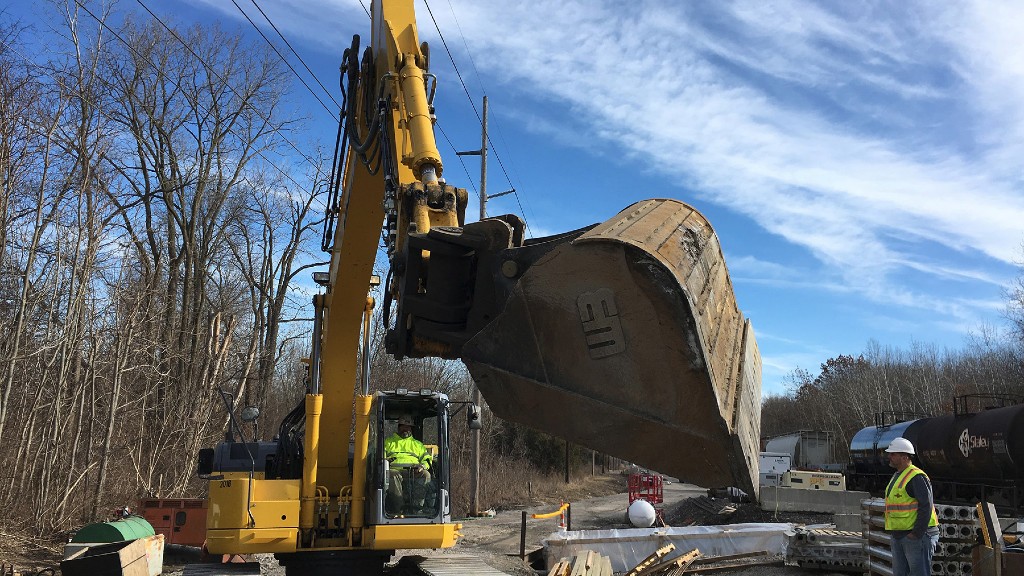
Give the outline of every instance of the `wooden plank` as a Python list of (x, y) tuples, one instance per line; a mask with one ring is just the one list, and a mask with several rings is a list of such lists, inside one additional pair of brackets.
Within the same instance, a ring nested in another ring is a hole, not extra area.
[(768, 562), (740, 562), (711, 566), (691, 566), (680, 571), (672, 571), (670, 576), (684, 576), (697, 573), (702, 574), (742, 569), (752, 567), (775, 566), (785, 566), (785, 561), (781, 559)]
[(547, 576), (568, 576), (572, 566), (568, 558), (561, 558), (549, 571)]
[(590, 569), (596, 562), (597, 553), (591, 550), (584, 550), (575, 557), (572, 570), (569, 576), (588, 576), (591, 574)]
[(995, 549), (1001, 548), (1003, 542), (1002, 531), (994, 505), (986, 502), (978, 502), (976, 505), (978, 512), (979, 521), (985, 546)]
[(670, 543), (665, 546), (658, 549), (638, 564), (631, 570), (627, 574), (627, 576), (638, 576), (644, 572), (644, 570), (658, 563), (670, 553), (675, 550), (675, 546)]
[(981, 529), (984, 546), (992, 550), (994, 555), (994, 576), (1002, 576), (1002, 548), (1003, 544), (1002, 531), (994, 505), (986, 502), (978, 502), (976, 505), (978, 513), (979, 522)]
[(681, 569), (685, 569), (695, 562), (701, 555), (698, 549), (694, 549), (689, 552), (675, 558), (656, 565), (644, 571), (644, 575), (650, 575), (659, 574), (666, 571), (675, 571)]

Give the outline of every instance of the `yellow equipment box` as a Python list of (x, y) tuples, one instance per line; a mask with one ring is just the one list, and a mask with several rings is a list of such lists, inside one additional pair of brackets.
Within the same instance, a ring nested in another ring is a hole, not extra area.
[(801, 489), (814, 490), (845, 491), (846, 487), (844, 474), (820, 472), (791, 470), (784, 473), (782, 479), (782, 487)]

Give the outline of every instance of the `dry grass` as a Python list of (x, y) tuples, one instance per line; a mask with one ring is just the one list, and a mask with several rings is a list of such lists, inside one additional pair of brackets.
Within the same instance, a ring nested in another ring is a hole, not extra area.
[(20, 571), (35, 571), (43, 568), (56, 566), (60, 562), (63, 542), (55, 537), (50, 539), (41, 539), (33, 536), (28, 528), (23, 526), (5, 526), (0, 532), (0, 564), (13, 565)]
[[(482, 466), (481, 477), (480, 507), (507, 510), (547, 504), (557, 505), (563, 502), (571, 502), (593, 497), (627, 492), (627, 477), (616, 472), (601, 474), (600, 470), (592, 477), (590, 469), (574, 471), (570, 476), (570, 482), (566, 484), (563, 473), (540, 475), (525, 462), (503, 460)], [(459, 468), (452, 471), (453, 517), (464, 517), (468, 512), (470, 495), (469, 470)]]

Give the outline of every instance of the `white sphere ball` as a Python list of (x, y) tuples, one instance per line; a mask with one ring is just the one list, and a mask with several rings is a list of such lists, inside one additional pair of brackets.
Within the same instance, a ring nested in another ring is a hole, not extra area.
[(656, 512), (652, 504), (642, 499), (638, 499), (628, 506), (627, 514), (629, 521), (634, 527), (643, 528), (653, 526), (656, 518)]

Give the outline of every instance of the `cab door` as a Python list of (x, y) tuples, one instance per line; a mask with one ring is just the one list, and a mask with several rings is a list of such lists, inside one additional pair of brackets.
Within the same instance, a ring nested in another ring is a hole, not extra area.
[[(447, 397), (442, 394), (397, 391), (378, 394), (371, 423), (368, 451), (368, 491), (367, 521), (371, 524), (414, 524), (446, 522), (450, 517), (450, 501), (448, 495), (450, 472), (448, 461)], [(419, 444), (429, 455), (429, 463), (424, 472), (419, 472), (411, 457), (388, 459), (385, 448), (389, 438), (398, 439), (399, 418), (412, 417), (412, 437), (419, 452)]]

